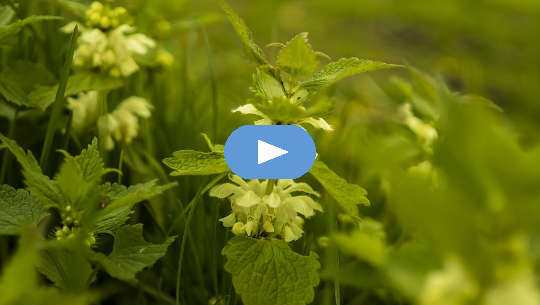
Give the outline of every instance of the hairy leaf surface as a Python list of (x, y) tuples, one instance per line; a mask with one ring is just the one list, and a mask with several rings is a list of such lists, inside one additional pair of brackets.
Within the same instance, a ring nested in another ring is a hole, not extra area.
[(100, 253), (95, 254), (98, 260), (109, 274), (114, 277), (123, 280), (134, 280), (136, 274), (146, 267), (153, 265), (158, 259), (165, 255), (167, 249), (176, 237), (169, 237), (163, 244), (152, 244), (144, 240), (142, 233), (142, 223), (135, 225), (128, 225), (121, 227), (118, 231), (114, 233), (114, 243), (112, 253), (107, 256)]
[(354, 57), (352, 58), (343, 58), (337, 61), (330, 63), (319, 71), (315, 73), (312, 79), (305, 81), (300, 84), (300, 87), (310, 90), (315, 91), (319, 89), (330, 85), (346, 77), (370, 71), (396, 67), (400, 67), (399, 65), (387, 64), (382, 62), (360, 59)]
[(223, 1), (220, 1), (222, 8), (230, 22), (233, 26), (236, 32), (240, 38), (248, 54), (254, 61), (260, 65), (267, 65), (268, 61), (260, 47), (254, 42), (251, 32), (245, 23), (232, 9), (228, 4)]
[(58, 203), (66, 200), (58, 187), (57, 183), (42, 173), (41, 169), (37, 161), (34, 157), (31, 152), (25, 153), (23, 149), (13, 140), (6, 137), (0, 133), (0, 139), (16, 158), (23, 169), (23, 173), (27, 189), (43, 203), (47, 207), (58, 206)]
[(297, 35), (286, 44), (280, 51), (278, 55), (277, 63), (280, 68), (295, 78), (311, 76), (315, 71), (319, 63), (316, 53), (313, 51), (311, 46), (308, 41), (308, 33), (303, 32)]
[(11, 235), (21, 234), (26, 225), (35, 225), (48, 214), (46, 210), (38, 199), (33, 196), (27, 191), (23, 189), (17, 190), (8, 185), (0, 185), (0, 234)]
[(228, 258), (224, 268), (232, 274), (233, 283), (237, 293), (241, 295), (243, 302), (247, 305), (303, 305), (313, 301), (314, 295), (313, 287), (319, 284), (318, 270), (320, 266), (317, 255), (313, 252), (308, 256), (301, 255), (290, 249), (286, 242), (279, 240), (259, 240), (243, 237), (232, 238), (222, 252)]
[(163, 163), (175, 171), (171, 172), (171, 176), (190, 175), (208, 175), (221, 173), (229, 171), (229, 169), (225, 161), (224, 154), (221, 152), (202, 152), (191, 150), (181, 150), (173, 153), (173, 157), (163, 159)]

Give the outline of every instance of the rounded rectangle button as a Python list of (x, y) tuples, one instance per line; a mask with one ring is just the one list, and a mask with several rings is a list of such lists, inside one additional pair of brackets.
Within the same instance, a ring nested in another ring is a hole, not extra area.
[(245, 125), (232, 132), (226, 142), (224, 151), (226, 163), (233, 172), (244, 179), (295, 179), (308, 172), (316, 158), (315, 144), (307, 131), (297, 125)]

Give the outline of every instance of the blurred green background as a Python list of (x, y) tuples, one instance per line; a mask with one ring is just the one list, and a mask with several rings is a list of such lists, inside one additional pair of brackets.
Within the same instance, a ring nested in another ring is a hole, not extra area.
[[(331, 100), (335, 106), (327, 121), (336, 129), (330, 133), (311, 130), (321, 157), (337, 174), (368, 189), (371, 207), (361, 207), (361, 215), (375, 220), (352, 230), (346, 220), (334, 227), (334, 206), (305, 225), (306, 237), (293, 245), (296, 250), (317, 249), (323, 262), (322, 281), (315, 298), (315, 304), (437, 304), (538, 305), (537, 278), (540, 253), (538, 180), (540, 169), (537, 147), (540, 131), (540, 0), (434, 0), (430, 1), (270, 0), (236, 0), (229, 3), (246, 22), (259, 45), (287, 41), (299, 32), (308, 32), (313, 49), (323, 51), (333, 59), (352, 56), (414, 67), (379, 71), (352, 77), (329, 88), (317, 98)], [(207, 133), (215, 143), (223, 143), (235, 128), (254, 121), (230, 111), (253, 97), (249, 89), (255, 66), (246, 59), (240, 42), (215, 1), (119, 0), (112, 4), (127, 7), (138, 30), (153, 38), (175, 57), (170, 69), (141, 71), (130, 78), (125, 87), (110, 95), (111, 108), (121, 97), (135, 94), (147, 97), (155, 107), (151, 120), (144, 122), (138, 139), (126, 153), (125, 183), (136, 183), (156, 177), (164, 182), (171, 179), (159, 161), (179, 149), (208, 150), (200, 132)], [(205, 197), (205, 204), (195, 213), (184, 273), (182, 299), (187, 304), (205, 304), (210, 298), (227, 305), (241, 302), (232, 293), (229, 276), (223, 271), (220, 251), (231, 234), (216, 221), (230, 210), (227, 203)], [(167, 228), (207, 181), (208, 177), (180, 177), (177, 189), (137, 210), (150, 239), (158, 233), (154, 221)], [(44, 61), (56, 77), (63, 47), (68, 38), (57, 29), (66, 21), (55, 21), (38, 27), (48, 51), (29, 50), (16, 55)], [(400, 105), (411, 103), (417, 116), (434, 124), (442, 140), (430, 151), (402, 124)], [(22, 146), (40, 150), (47, 113), (35, 111), (21, 115), (13, 136)], [(178, 245), (174, 245), (157, 272), (144, 273), (141, 280), (170, 294), (174, 287)], [(23, 1), (25, 13), (61, 15), (72, 21), (78, 17), (63, 0), (40, 1)], [(433, 181), (406, 177), (405, 169), (427, 160), (439, 168), (445, 190), (431, 189)], [(335, 230), (361, 233), (333, 241), (346, 255), (336, 263), (334, 249), (316, 245), (318, 238), (327, 236)], [(134, 288), (116, 284), (112, 290), (125, 292), (117, 295), (107, 289), (105, 280), (98, 282), (109, 297), (106, 304), (130, 304)], [(510, 293), (487, 297), (494, 286), (518, 277), (514, 304)], [(431, 273), (433, 285), (455, 288), (458, 293), (433, 297), (424, 281)], [(489, 106), (491, 100), (498, 107), (490, 106), (495, 113), (474, 107), (466, 110), (454, 106), (474, 98)], [(12, 185), (22, 185), (14, 164), (5, 181)], [(118, 163), (118, 150), (107, 155), (109, 167)], [(363, 238), (365, 233), (384, 236), (384, 242)], [(467, 269), (476, 284), (467, 286), (469, 279), (458, 270)], [(10, 123), (3, 118), (0, 130), (7, 135)], [(349, 243), (365, 249), (367, 253), (342, 246)], [(372, 257), (388, 255), (388, 261), (383, 264)], [(71, 142), (70, 151), (77, 154), (81, 147)], [(263, 48), (268, 55), (275, 55), (275, 48)], [(437, 282), (436, 270), (441, 270), (443, 280)], [(181, 234), (182, 222), (172, 231)], [(447, 299), (446, 304), (428, 301)], [(7, 108), (3, 107), (3, 117), (9, 116)], [(154, 304), (143, 298), (140, 304)]]

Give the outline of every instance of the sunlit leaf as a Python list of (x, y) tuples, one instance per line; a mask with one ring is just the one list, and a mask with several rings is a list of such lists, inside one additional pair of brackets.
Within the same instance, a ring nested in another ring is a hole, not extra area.
[(229, 171), (229, 169), (225, 161), (224, 154), (221, 152), (202, 152), (190, 150), (181, 150), (173, 153), (173, 157), (164, 158), (163, 163), (175, 171), (171, 172), (171, 176), (188, 175), (208, 175), (221, 173)]
[(322, 161), (318, 160), (313, 165), (310, 172), (336, 201), (345, 212), (350, 215), (357, 216), (358, 213), (357, 204), (367, 205), (371, 205), (367, 197), (367, 191), (361, 187), (355, 184), (350, 184), (330, 169)]
[(313, 252), (308, 256), (301, 255), (291, 250), (286, 242), (274, 239), (266, 240), (260, 240), (244, 237), (236, 237), (231, 239), (222, 252), (227, 259), (225, 269), (232, 274), (233, 284), (237, 293), (242, 297), (242, 301), (247, 305), (303, 305), (312, 302), (314, 298), (314, 288), (319, 282), (318, 270), (320, 266), (317, 255)]

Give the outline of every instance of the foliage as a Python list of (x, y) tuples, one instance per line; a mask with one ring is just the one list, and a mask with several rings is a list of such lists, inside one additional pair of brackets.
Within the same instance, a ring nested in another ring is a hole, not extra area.
[[(168, 304), (253, 305), (257, 304), (508, 305), (540, 305), (538, 228), (540, 164), (538, 105), (540, 74), (538, 67), (540, 4), (531, 0), (470, 2), (466, 0), (422, 1), (351, 1), (347, 0), (232, 2), (205, 0), (166, 1), (13, 0), (0, 3), (0, 304)], [(297, 124), (309, 132), (317, 145), (317, 158), (309, 172), (299, 179), (244, 180), (227, 168), (223, 144), (232, 131), (245, 124)]]

